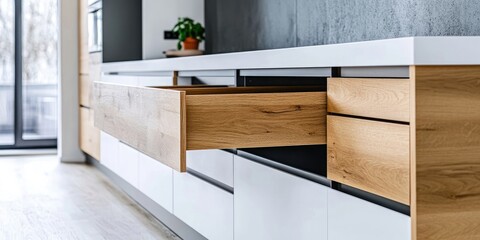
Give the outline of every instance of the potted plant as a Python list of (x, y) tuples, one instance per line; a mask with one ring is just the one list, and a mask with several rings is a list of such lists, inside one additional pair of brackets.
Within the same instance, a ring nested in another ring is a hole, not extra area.
[(185, 17), (186, 18), (179, 18), (177, 23), (174, 27), (172, 31), (178, 36), (179, 41), (177, 45), (178, 50), (182, 50), (182, 42), (183, 44), (183, 50), (197, 50), (200, 42), (205, 39), (205, 30), (203, 26), (199, 23), (189, 18)]

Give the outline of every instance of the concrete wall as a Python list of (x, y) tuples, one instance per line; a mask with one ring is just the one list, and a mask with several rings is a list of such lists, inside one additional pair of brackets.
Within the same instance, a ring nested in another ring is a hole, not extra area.
[(207, 52), (214, 53), (289, 47), (350, 42), (368, 40), (413, 36), (423, 36), (480, 35), (480, 1), (474, 0), (324, 0), (206, 0)]
[[(142, 0), (143, 8), (143, 59), (155, 59), (164, 57), (163, 52), (170, 49), (176, 49), (177, 40), (164, 40), (164, 30), (171, 30), (176, 23), (179, 17), (189, 17), (200, 23), (204, 24), (204, 0)], [(199, 48), (203, 48), (202, 44)]]

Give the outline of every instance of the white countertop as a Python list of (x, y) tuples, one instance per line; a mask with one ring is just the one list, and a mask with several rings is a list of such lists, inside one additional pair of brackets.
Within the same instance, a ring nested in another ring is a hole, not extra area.
[(107, 63), (102, 64), (102, 72), (139, 72), (162, 71), (213, 70), (238, 69), (300, 68), (323, 67), (356, 67), (389, 66), (432, 65), (480, 65), (480, 37), (410, 37), (391, 39), (359, 42), (339, 44), (313, 46), (231, 53), (178, 58)]

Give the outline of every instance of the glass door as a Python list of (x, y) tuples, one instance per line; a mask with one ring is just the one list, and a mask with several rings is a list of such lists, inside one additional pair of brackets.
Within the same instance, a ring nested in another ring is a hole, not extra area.
[[(13, 77), (10, 77), (13, 90), (9, 91), (12, 96), (13, 103), (9, 105), (2, 93), (0, 97), (0, 109), (4, 105), (13, 109), (0, 116), (0, 120), (4, 118), (10, 120), (9, 137), (0, 138), (0, 148), (22, 148), (55, 147), (57, 135), (57, 102), (58, 66), (58, 27), (57, 0), (0, 0), (0, 15), (4, 13), (4, 4), (15, 10), (7, 10), (12, 16), (12, 29), (2, 29), (2, 18), (0, 17), (0, 38), (2, 47), (4, 35), (13, 35), (13, 46), (8, 47), (13, 51), (13, 63), (9, 63), (13, 68)], [(2, 60), (3, 52), (0, 48), (0, 65)], [(2, 79), (0, 79), (0, 91), (7, 91), (2, 89)], [(2, 133), (1, 126), (0, 122), (0, 135)], [(3, 130), (5, 136), (7, 131)]]
[(14, 122), (15, 84), (15, 13), (15, 5), (13, 0), (0, 0), (0, 146), (10, 145), (14, 145), (15, 141), (14, 128)]

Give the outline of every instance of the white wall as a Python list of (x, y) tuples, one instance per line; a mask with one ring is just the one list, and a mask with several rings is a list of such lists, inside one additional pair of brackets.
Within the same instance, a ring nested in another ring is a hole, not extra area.
[(58, 156), (60, 161), (65, 162), (85, 162), (85, 157), (79, 146), (79, 123), (78, 80), (78, 4), (77, 0), (59, 0), (59, 77), (58, 94), (59, 98), (58, 115), (59, 122), (58, 131)]
[[(165, 50), (176, 49), (177, 40), (164, 40), (164, 30), (171, 30), (176, 23), (179, 17), (189, 17), (204, 25), (204, 0), (142, 0), (143, 10), (143, 59), (156, 59), (165, 57), (163, 53)], [(203, 50), (204, 43), (199, 47)]]

